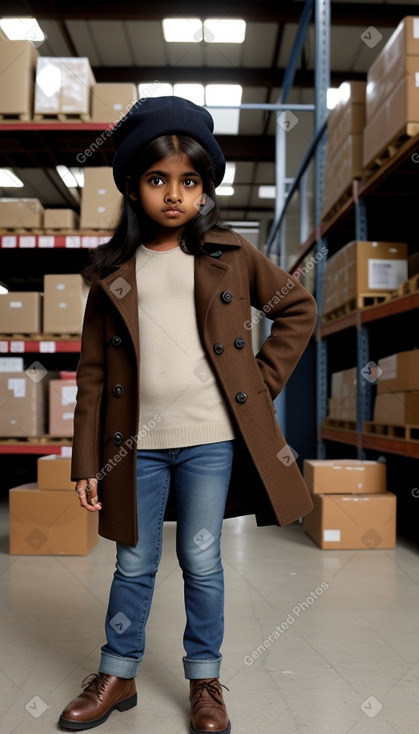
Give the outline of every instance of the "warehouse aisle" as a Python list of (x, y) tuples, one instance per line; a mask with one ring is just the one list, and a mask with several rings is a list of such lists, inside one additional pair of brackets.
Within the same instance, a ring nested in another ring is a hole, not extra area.
[[(367, 551), (323, 551), (313, 544), (298, 524), (281, 529), (275, 527), (257, 528), (253, 516), (224, 522), (223, 552), (227, 591), (226, 628), (222, 682), (231, 690), (225, 694), (234, 734), (263, 734), (267, 732), (325, 734), (408, 734), (418, 731), (419, 639), (418, 631), (419, 571), (416, 548), (400, 542), (395, 550)], [(8, 555), (8, 504), (3, 500), (0, 512), (0, 616), (2, 620), (2, 652), (0, 666), (1, 734), (35, 734), (58, 730), (56, 722), (63, 706), (77, 694), (81, 680), (97, 667), (98, 649), (103, 642), (103, 623), (114, 560), (113, 544), (102, 539), (87, 557), (15, 556)], [(147, 651), (138, 680), (139, 706), (127, 713), (114, 712), (106, 723), (95, 730), (113, 734), (125, 731), (139, 734), (188, 733), (188, 689), (181, 666), (183, 619), (182, 578), (174, 555), (175, 524), (165, 525), (165, 543), (148, 630)]]

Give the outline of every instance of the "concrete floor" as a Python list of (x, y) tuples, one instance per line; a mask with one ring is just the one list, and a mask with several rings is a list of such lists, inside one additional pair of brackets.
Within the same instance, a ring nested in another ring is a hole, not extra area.
[[(225, 695), (234, 734), (304, 734), (416, 734), (419, 730), (419, 549), (401, 541), (395, 550), (322, 551), (305, 535), (302, 526), (257, 528), (253, 517), (224, 521), (223, 552), (226, 583), (226, 630), (221, 681), (230, 689)], [(100, 646), (104, 643), (103, 623), (114, 562), (114, 543), (102, 539), (87, 557), (9, 556), (8, 551), (8, 507), (5, 501), (0, 506), (0, 608), (1, 632), (0, 683), (0, 734), (41, 734), (58, 730), (57, 721), (62, 708), (79, 693), (81, 679), (97, 669)], [(188, 684), (183, 677), (181, 641), (184, 623), (182, 581), (174, 551), (175, 525), (169, 522), (165, 527), (164, 549), (148, 629), (147, 652), (138, 677), (139, 706), (125, 713), (114, 712), (98, 730), (108, 734), (133, 731), (137, 734), (188, 733)]]

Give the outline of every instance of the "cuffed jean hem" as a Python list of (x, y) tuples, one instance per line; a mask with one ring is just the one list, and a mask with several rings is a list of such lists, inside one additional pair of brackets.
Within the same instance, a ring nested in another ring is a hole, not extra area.
[(222, 658), (209, 660), (192, 660), (185, 657), (184, 656), (183, 661), (185, 677), (187, 679), (195, 679), (218, 678), (220, 674), (220, 667)]
[(127, 658), (116, 656), (112, 656), (108, 654), (102, 653), (98, 672), (126, 679), (129, 679), (137, 677), (139, 670), (140, 662), (131, 658)]

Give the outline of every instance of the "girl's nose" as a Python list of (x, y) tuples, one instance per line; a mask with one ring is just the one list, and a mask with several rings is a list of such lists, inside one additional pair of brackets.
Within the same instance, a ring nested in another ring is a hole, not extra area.
[(173, 188), (171, 191), (166, 194), (166, 200), (171, 203), (178, 202), (182, 200), (181, 192), (177, 188)]

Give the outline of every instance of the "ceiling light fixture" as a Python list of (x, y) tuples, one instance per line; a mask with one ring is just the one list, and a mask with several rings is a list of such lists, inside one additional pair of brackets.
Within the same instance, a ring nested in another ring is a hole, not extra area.
[(165, 19), (162, 21), (163, 35), (166, 42), (200, 43), (203, 41), (207, 43), (243, 43), (245, 39), (246, 29), (246, 21), (239, 19), (207, 19), (203, 21), (195, 18), (180, 18), (176, 19)]
[(0, 171), (0, 188), (20, 188), (24, 186), (24, 184), (18, 177), (11, 169), (3, 168)]

